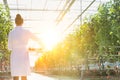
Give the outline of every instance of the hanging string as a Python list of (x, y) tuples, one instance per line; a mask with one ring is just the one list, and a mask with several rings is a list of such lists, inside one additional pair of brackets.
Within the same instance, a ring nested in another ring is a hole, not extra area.
[(60, 6), (63, 1), (64, 0), (60, 0), (60, 1), (56, 9), (57, 10), (58, 10)]
[[(27, 14), (29, 14), (28, 18), (31, 18), (32, 12), (32, 11), (28, 11), (30, 12)], [(31, 0), (31, 10), (32, 10), (32, 2), (34, 1)]]
[[(80, 0), (80, 13), (82, 13), (82, 0)], [(80, 21), (80, 27), (82, 24), (82, 16), (81, 14)]]
[(45, 10), (47, 5), (47, 0), (46, 0), (44, 5), (43, 10)]
[(19, 11), (18, 0), (17, 1), (16, 5), (17, 3), (17, 10), (19, 14)]
[(32, 0), (31, 1), (31, 10), (32, 8)]

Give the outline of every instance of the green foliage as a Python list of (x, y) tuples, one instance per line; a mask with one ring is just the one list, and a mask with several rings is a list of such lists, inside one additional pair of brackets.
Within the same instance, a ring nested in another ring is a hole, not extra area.
[[(60, 64), (64, 62), (68, 64), (72, 62), (76, 65), (78, 61), (79, 65), (81, 60), (82, 62), (82, 59), (86, 58), (86, 55), (90, 56), (92, 59), (92, 57), (97, 58), (96, 55), (103, 55), (107, 54), (108, 55), (116, 53), (116, 46), (120, 46), (120, 0), (111, 0), (111, 1), (106, 3), (99, 6), (98, 11), (97, 13), (93, 15), (86, 19), (87, 20), (83, 23), (84, 24), (78, 27), (74, 32), (70, 34), (58, 45), (54, 48), (52, 52), (47, 52), (50, 54), (48, 58), (49, 62), (51, 59), (51, 64), (53, 61), (57, 61), (53, 64)], [(54, 57), (53, 55), (54, 53)], [(62, 60), (63, 62), (61, 62)]]
[(12, 23), (10, 19), (10, 17), (9, 8), (5, 8), (5, 6), (1, 4), (0, 5), (0, 52), (6, 54), (1, 56), (7, 59), (9, 57), (8, 54), (9, 52), (7, 47), (8, 35), (9, 31), (13, 28)]
[(110, 48), (112, 48), (112, 46), (118, 46), (120, 45), (119, 41), (120, 39), (120, 35), (119, 30), (120, 32), (119, 28), (120, 28), (119, 24), (120, 26), (119, 20), (120, 22), (120, 11), (119, 13), (120, 7), (119, 9), (120, 3), (116, 3), (119, 2), (120, 2), (119, 0), (113, 0), (115, 1), (111, 1), (105, 4), (100, 5), (99, 10), (98, 8), (98, 12), (97, 14), (93, 16), (92, 21), (92, 23), (95, 29), (96, 38), (96, 42), (99, 48), (99, 51), (101, 54), (105, 52), (105, 51), (108, 52), (115, 52), (115, 50)]

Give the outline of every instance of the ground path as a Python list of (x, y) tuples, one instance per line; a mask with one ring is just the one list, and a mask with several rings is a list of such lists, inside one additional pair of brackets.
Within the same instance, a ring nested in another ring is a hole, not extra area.
[[(28, 76), (28, 80), (79, 80), (81, 79), (76, 79), (69, 77), (61, 76), (57, 76), (53, 75), (55, 76), (51, 75), (48, 76), (36, 73), (32, 73), (30, 74), (32, 75)], [(0, 80), (12, 80), (12, 78), (7, 76), (0, 76)]]

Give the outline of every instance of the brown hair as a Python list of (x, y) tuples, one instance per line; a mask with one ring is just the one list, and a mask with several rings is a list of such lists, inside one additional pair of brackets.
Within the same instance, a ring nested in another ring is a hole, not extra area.
[(22, 25), (23, 23), (23, 19), (20, 14), (17, 14), (15, 20), (16, 25)]

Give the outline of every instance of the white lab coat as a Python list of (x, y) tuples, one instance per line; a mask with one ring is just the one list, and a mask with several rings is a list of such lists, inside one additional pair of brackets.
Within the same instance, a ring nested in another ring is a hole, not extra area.
[(11, 74), (13, 76), (26, 76), (30, 74), (30, 67), (29, 56), (27, 48), (27, 46), (29, 39), (32, 39), (37, 41), (40, 42), (36, 36), (29, 31), (22, 28), (22, 26), (18, 26), (16, 27), (9, 33), (8, 42), (8, 49), (12, 51), (10, 58), (10, 62)]

